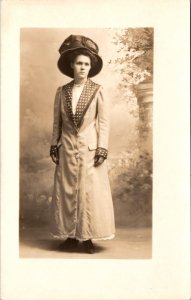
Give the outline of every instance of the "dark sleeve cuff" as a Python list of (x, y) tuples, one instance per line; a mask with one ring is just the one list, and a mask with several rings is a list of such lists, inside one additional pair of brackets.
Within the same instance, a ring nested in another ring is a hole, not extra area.
[(104, 148), (98, 147), (96, 150), (95, 156), (101, 156), (105, 158), (103, 159), (106, 159), (108, 154), (108, 150)]
[(50, 157), (52, 155), (56, 156), (57, 152), (57, 146), (55, 145), (51, 145), (50, 150)]

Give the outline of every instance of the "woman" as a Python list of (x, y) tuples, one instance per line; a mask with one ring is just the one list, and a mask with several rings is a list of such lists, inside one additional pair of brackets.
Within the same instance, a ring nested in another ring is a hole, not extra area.
[(110, 239), (114, 237), (115, 226), (114, 221), (113, 205), (108, 177), (106, 160), (108, 151), (109, 119), (108, 113), (108, 101), (103, 96), (103, 91), (101, 86), (89, 79), (99, 73), (102, 67), (102, 60), (98, 53), (98, 46), (90, 39), (83, 36), (70, 35), (62, 44), (59, 50), (60, 56), (58, 63), (59, 70), (64, 74), (74, 79), (67, 84), (58, 88), (55, 97), (53, 131), (50, 152), (51, 158), (56, 165), (54, 181), (54, 188), (52, 200), (53, 218), (53, 236), (61, 238), (67, 238), (65, 242), (61, 245), (60, 249), (75, 249), (80, 240), (83, 242), (84, 248), (87, 253), (94, 253), (95, 249), (92, 240)]

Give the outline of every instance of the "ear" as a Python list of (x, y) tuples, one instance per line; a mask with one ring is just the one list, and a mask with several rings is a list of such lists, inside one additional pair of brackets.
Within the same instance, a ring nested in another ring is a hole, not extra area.
[(70, 65), (73, 70), (74, 67), (74, 63), (72, 62), (71, 61)]

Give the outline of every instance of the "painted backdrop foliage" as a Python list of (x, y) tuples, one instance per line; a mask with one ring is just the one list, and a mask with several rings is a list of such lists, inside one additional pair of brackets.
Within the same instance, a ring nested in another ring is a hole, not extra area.
[(153, 37), (152, 29), (148, 28), (124, 29), (23, 29), (21, 29), (21, 54), (20, 123), (20, 215), (23, 225), (46, 224), (49, 220), (49, 206), (51, 202), (51, 196), (53, 185), (54, 165), (49, 156), (49, 151), (52, 127), (54, 95), (57, 87), (66, 83), (71, 80), (59, 72), (56, 65), (59, 56), (58, 49), (63, 40), (72, 33), (86, 35), (96, 41), (99, 46), (104, 63), (103, 70), (94, 80), (104, 86), (106, 95), (110, 99), (111, 107), (111, 121), (110, 142), (108, 163), (116, 220), (116, 225), (131, 226), (146, 226), (151, 225), (152, 170), (152, 161), (147, 152), (140, 156), (138, 145), (138, 106), (134, 88), (141, 81), (148, 77), (152, 77)]

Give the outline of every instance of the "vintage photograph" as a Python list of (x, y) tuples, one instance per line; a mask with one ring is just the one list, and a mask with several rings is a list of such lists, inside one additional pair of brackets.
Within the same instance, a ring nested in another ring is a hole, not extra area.
[(132, 28), (20, 28), (20, 35), (20, 190), (19, 213), (19, 258), (108, 259), (152, 259), (152, 225), (153, 221), (152, 206), (153, 199), (152, 186), (153, 164), (152, 130), (153, 84), (154, 29), (150, 27), (136, 27)]
[(1, 199), (1, 299), (20, 300), (77, 300), (104, 299), (119, 300), (190, 299), (190, 226), (189, 121), (190, 85), (189, 0), (149, 0), (91, 1), (7, 0), (1, 2)]

